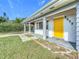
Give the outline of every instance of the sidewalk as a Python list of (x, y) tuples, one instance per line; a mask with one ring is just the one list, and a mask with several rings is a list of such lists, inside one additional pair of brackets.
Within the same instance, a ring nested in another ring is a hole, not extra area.
[(5, 34), (1, 35), (0, 33), (0, 38), (12, 36), (18, 36), (20, 34)]
[(20, 39), (21, 37), (22, 42), (23, 42), (27, 41), (32, 40), (32, 39), (28, 37), (24, 34), (19, 34)]

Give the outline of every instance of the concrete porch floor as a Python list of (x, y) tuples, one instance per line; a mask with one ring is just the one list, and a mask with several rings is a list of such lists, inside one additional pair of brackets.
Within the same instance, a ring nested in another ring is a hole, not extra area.
[(61, 39), (52, 38), (48, 38), (47, 41), (54, 43), (58, 45), (66, 48), (72, 50), (76, 50), (75, 46), (76, 44), (75, 43), (71, 43), (63, 40)]

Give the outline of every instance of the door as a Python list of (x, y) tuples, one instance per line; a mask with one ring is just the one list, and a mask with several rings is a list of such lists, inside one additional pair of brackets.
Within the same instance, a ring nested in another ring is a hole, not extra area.
[(64, 17), (58, 17), (60, 18), (55, 18), (54, 21), (54, 37), (59, 38), (64, 38)]

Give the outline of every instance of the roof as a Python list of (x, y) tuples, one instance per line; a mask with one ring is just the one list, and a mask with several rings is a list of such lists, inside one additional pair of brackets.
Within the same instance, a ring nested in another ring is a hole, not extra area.
[(44, 6), (33, 14), (32, 15), (31, 17), (25, 19), (23, 22), (24, 23), (37, 17), (41, 15), (49, 12), (57, 9), (63, 6), (75, 1), (76, 0), (53, 0), (51, 1)]

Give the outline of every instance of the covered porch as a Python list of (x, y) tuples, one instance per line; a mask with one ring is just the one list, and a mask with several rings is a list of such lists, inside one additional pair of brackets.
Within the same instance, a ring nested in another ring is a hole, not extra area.
[(25, 33), (27, 28), (26, 25), (28, 25), (28, 32), (30, 33), (37, 34), (41, 36), (42, 36), (43, 39), (50, 38), (54, 38), (61, 39), (67, 41), (74, 42), (75, 44), (76, 40), (75, 41), (76, 35), (75, 37), (76, 33), (76, 9), (74, 6), (73, 8), (66, 10), (63, 11), (55, 14), (50, 15), (50, 14), (46, 17), (42, 17), (37, 19), (31, 20), (33, 21), (29, 21), (25, 23), (24, 24), (24, 31)]
[[(47, 18), (41, 18), (27, 23), (24, 23), (24, 33), (28, 32), (29, 33), (33, 33), (33, 34), (41, 36), (44, 40), (45, 39), (47, 38), (47, 33), (46, 35), (47, 31), (47, 26), (48, 28), (47, 23), (48, 23), (46, 19)], [(28, 30), (26, 32), (26, 27), (27, 29), (26, 25), (28, 25)]]
[[(35, 17), (31, 18), (31, 20), (28, 20), (30, 21), (24, 23), (24, 33), (26, 32), (26, 26), (25, 25), (28, 24), (29, 25), (29, 29), (28, 32), (31, 33), (35, 34), (37, 37), (39, 35), (41, 37), (45, 40), (47, 40), (51, 42), (53, 42), (53, 39), (56, 39), (62, 41), (69, 42), (75, 45), (74, 46), (78, 51), (79, 49), (79, 39), (78, 41), (79, 37), (78, 35), (79, 31), (78, 32), (79, 25), (78, 27), (79, 20), (78, 22), (79, 18), (78, 20), (79, 15), (78, 17), (79, 13), (78, 12), (79, 8), (77, 7), (79, 7), (79, 3), (75, 4), (75, 3), (75, 2), (68, 5), (58, 9), (52, 12), (46, 13), (48, 14), (43, 15), (43, 11), (41, 14), (36, 15), (36, 19)], [(58, 21), (55, 23), (54, 19), (55, 21), (56, 19), (57, 21), (57, 17), (59, 21), (59, 17), (60, 18), (63, 17), (62, 22), (64, 23), (60, 23), (64, 25), (60, 25), (59, 26), (60, 20), (58, 23)], [(55, 32), (60, 31), (61, 33), (62, 34), (58, 34)], [(32, 26), (31, 28), (31, 26), (33, 22), (33, 28), (31, 31)], [(55, 25), (56, 23), (57, 24), (59, 25)], [(60, 28), (59, 30), (56, 29)], [(40, 15), (42, 16), (37, 16)], [(61, 28), (62, 27), (62, 30)], [(33, 33), (32, 31), (33, 30)]]

